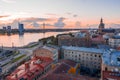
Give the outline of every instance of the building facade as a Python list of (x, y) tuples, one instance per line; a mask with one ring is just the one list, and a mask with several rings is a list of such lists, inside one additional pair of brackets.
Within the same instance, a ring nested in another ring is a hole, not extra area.
[(23, 33), (24, 31), (24, 24), (19, 23), (18, 26), (19, 33)]
[(89, 36), (81, 37), (74, 37), (67, 35), (61, 35), (63, 36), (59, 36), (58, 39), (58, 45), (61, 46), (72, 46), (85, 47), (90, 47), (91, 45), (91, 40)]
[(120, 36), (116, 36), (118, 35), (114, 36), (110, 38), (109, 39), (109, 45), (113, 48), (115, 48), (120, 47)]
[(4, 26), (3, 25), (3, 30), (6, 31), (6, 27)]
[(7, 33), (10, 34), (12, 30), (11, 26), (7, 26)]
[(91, 70), (101, 70), (101, 58), (103, 51), (102, 49), (89, 48), (79, 47), (70, 47), (64, 46), (62, 47), (63, 51), (64, 59), (69, 59), (77, 62), (80, 63), (81, 66), (87, 68)]
[(52, 58), (56, 63), (58, 60), (58, 50), (54, 48), (46, 46), (42, 46), (44, 47), (41, 47), (33, 51), (33, 56), (45, 57), (49, 57)]

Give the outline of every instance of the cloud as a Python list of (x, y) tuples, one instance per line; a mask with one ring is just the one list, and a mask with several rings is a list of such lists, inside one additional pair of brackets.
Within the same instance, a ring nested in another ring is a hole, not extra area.
[(65, 23), (63, 21), (66, 19), (62, 17), (61, 16), (55, 24), (54, 22), (54, 26), (57, 27), (61, 28), (65, 26)]
[(113, 23), (111, 24), (106, 24), (105, 26), (108, 28), (120, 28), (120, 24), (117, 24)]
[(46, 23), (45, 26), (54, 26), (54, 25)]
[(18, 24), (19, 20), (15, 20), (10, 24), (12, 27), (13, 28), (18, 28)]
[(78, 17), (78, 15), (73, 13), (68, 12), (68, 13), (65, 14), (75, 17)]
[(75, 24), (76, 27), (81, 27), (81, 22), (77, 21)]
[(32, 25), (34, 27), (40, 27), (40, 24), (36, 23), (38, 22), (33, 22)]
[(17, 1), (15, 0), (2, 0), (3, 2), (10, 3), (15, 3)]
[(9, 17), (11, 15), (1, 15), (0, 18)]
[(14, 28), (18, 28), (18, 22), (23, 23), (25, 26), (25, 28), (39, 28), (43, 26), (42, 23), (43, 25), (43, 21), (45, 23), (45, 27), (48, 28), (56, 28), (54, 27), (58, 28), (62, 28), (67, 24), (63, 23), (65, 22), (63, 21), (67, 19), (63, 17), (57, 18), (40, 18), (34, 17), (30, 17), (28, 18), (17, 18), (13, 20), (14, 19), (10, 19), (9, 22), (4, 21), (4, 24), (2, 21), (0, 24), (3, 24), (10, 25)]
[(73, 14), (69, 12), (65, 14), (67, 14), (69, 15)]
[(44, 21), (48, 21), (50, 19), (44, 18), (27, 18), (21, 21), (24, 22), (37, 22), (42, 21), (40, 22)]
[(46, 15), (53, 16), (57, 16), (57, 14), (50, 13), (46, 13)]
[(78, 15), (74, 14), (73, 17), (78, 17)]

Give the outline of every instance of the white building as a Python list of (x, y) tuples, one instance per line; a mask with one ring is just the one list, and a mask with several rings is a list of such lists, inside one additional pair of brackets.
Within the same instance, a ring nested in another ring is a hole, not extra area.
[(58, 60), (58, 49), (52, 47), (44, 46), (42, 47), (41, 47), (33, 51), (33, 55), (36, 56), (45, 57), (49, 57), (52, 58), (56, 63)]
[(109, 45), (114, 48), (120, 47), (120, 36), (116, 35), (116, 36), (111, 37), (113, 38), (109, 38)]
[(63, 46), (62, 49), (64, 50), (62, 50), (64, 55), (64, 59), (68, 59), (73, 60), (81, 64), (80, 66), (86, 67), (90, 69), (95, 69), (100, 70), (101, 68), (101, 61), (102, 59), (101, 58), (103, 51), (104, 53), (103, 49), (90, 48), (80, 47), (74, 47), (70, 46), (72, 47), (67, 46)]

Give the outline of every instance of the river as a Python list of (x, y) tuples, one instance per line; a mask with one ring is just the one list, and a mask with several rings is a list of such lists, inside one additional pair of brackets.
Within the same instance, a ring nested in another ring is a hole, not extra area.
[(1, 46), (6, 47), (12, 47), (13, 44), (15, 47), (19, 47), (29, 44), (29, 43), (38, 41), (40, 39), (51, 36), (56, 36), (58, 34), (67, 33), (69, 32), (47, 32), (45, 33), (24, 33), (24, 35), (20, 35), (16, 34), (8, 36), (9, 35), (0, 35), (0, 48)]

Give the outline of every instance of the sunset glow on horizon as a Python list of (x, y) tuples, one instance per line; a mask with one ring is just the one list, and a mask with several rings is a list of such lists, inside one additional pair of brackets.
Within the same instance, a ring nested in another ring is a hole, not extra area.
[(119, 2), (120, 4), (120, 0), (0, 0), (0, 27), (4, 26), (5, 25), (9, 25), (16, 26), (17, 21), (18, 22), (21, 22), (25, 24), (26, 28), (32, 28), (42, 26), (42, 23), (46, 23), (47, 28), (76, 28), (92, 26), (95, 27), (98, 25), (101, 18), (102, 17), (104, 21), (104, 22), (107, 26), (108, 27), (112, 27), (107, 25), (114, 24), (120, 24), (120, 15), (119, 17), (120, 12), (119, 7), (120, 7)]

